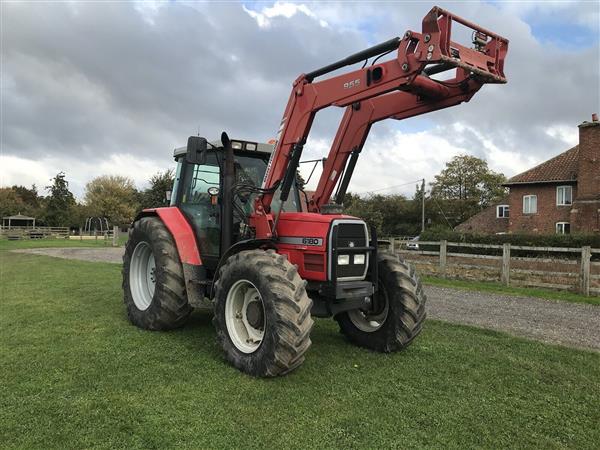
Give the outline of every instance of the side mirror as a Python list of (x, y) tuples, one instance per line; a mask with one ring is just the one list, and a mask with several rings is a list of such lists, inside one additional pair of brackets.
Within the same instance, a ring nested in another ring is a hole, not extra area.
[(201, 165), (206, 163), (207, 147), (207, 141), (205, 138), (196, 136), (190, 136), (188, 139), (186, 156), (186, 160), (188, 163)]

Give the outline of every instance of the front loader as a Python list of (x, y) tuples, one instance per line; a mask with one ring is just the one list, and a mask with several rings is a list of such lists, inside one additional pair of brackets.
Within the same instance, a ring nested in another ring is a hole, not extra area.
[[(130, 321), (139, 327), (158, 331), (182, 326), (194, 308), (209, 305), (213, 308), (217, 339), (228, 361), (240, 370), (254, 376), (275, 376), (285, 374), (300, 366), (309, 347), (313, 317), (333, 317), (350, 342), (381, 353), (404, 349), (420, 332), (424, 323), (426, 298), (415, 270), (396, 255), (379, 251), (376, 233), (361, 219), (343, 214), (343, 201), (357, 161), (372, 124), (390, 117), (399, 120), (467, 102), (485, 83), (506, 83), (503, 69), (508, 40), (435, 6), (424, 18), (421, 33), (411, 31), (315, 71), (299, 76), (294, 83), (275, 145), (230, 138), (225, 132), (217, 142), (194, 136), (189, 137), (187, 147), (175, 150), (177, 169), (170, 207), (144, 210), (133, 222), (124, 258), (123, 277), (124, 300)], [(316, 112), (331, 106), (346, 108), (315, 192), (310, 199), (298, 182), (297, 170)], [(452, 25), (457, 23), (472, 30), (472, 48), (452, 41)], [(364, 61), (362, 68), (320, 80), (325, 74)], [(396, 51), (395, 58), (377, 63), (381, 56)]]

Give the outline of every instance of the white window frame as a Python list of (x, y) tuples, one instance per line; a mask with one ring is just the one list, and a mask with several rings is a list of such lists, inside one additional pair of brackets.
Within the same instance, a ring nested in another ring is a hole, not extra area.
[[(510, 216), (510, 209), (509, 205), (503, 204), (501, 205), (497, 205), (496, 210), (496, 218), (509, 218)], [(505, 215), (500, 215), (500, 211), (502, 210)]]
[[(556, 191), (556, 205), (559, 206), (567, 206), (572, 205), (572, 186), (568, 185), (560, 185), (562, 186), (557, 186)], [(566, 192), (569, 192), (569, 194), (568, 203), (564, 202), (567, 200), (566, 197)], [(562, 196), (562, 200), (560, 192), (563, 192)], [(568, 191), (567, 190), (568, 187)]]
[[(570, 222), (556, 222), (555, 227), (556, 234), (566, 234), (570, 234)], [(567, 233), (565, 231), (565, 225), (569, 225), (569, 232)]]
[[(529, 194), (531, 195), (524, 195), (523, 198), (523, 214), (536, 214), (537, 212), (537, 195)], [(531, 199), (535, 199), (535, 208), (534, 210), (531, 206)], [(528, 206), (529, 212), (526, 208), (526, 201), (528, 200)]]

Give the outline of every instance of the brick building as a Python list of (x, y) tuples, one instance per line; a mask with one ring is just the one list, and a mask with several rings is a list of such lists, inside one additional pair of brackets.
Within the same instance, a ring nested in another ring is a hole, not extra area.
[(507, 200), (488, 208), (456, 227), (458, 231), (488, 233), (531, 233), (550, 234), (555, 233), (566, 234), (575, 232), (582, 233), (600, 233), (600, 123), (594, 113), (592, 122), (584, 122), (579, 125), (579, 144), (531, 169), (512, 177), (505, 184), (510, 190)]

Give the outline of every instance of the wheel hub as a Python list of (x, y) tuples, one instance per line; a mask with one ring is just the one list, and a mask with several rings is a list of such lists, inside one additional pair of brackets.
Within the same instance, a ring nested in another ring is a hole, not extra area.
[(266, 321), (263, 302), (260, 293), (253, 283), (247, 280), (242, 279), (234, 283), (228, 291), (225, 304), (225, 320), (228, 334), (231, 341), (238, 350), (247, 354), (255, 352), (261, 345), (264, 335), (265, 323)]
[(136, 246), (131, 257), (129, 278), (130, 284), (130, 291), (135, 305), (139, 310), (143, 311), (149, 308), (154, 295), (156, 284), (156, 270), (155, 259), (149, 242), (141, 241)]
[(389, 299), (387, 293), (381, 284), (379, 286), (377, 301), (374, 306), (374, 310), (367, 310), (359, 309), (348, 311), (348, 316), (351, 322), (361, 331), (370, 333), (379, 330), (384, 324), (387, 318), (389, 311)]
[(264, 310), (262, 304), (257, 301), (253, 301), (248, 304), (246, 311), (247, 320), (250, 326), (256, 329), (262, 329), (264, 325)]

